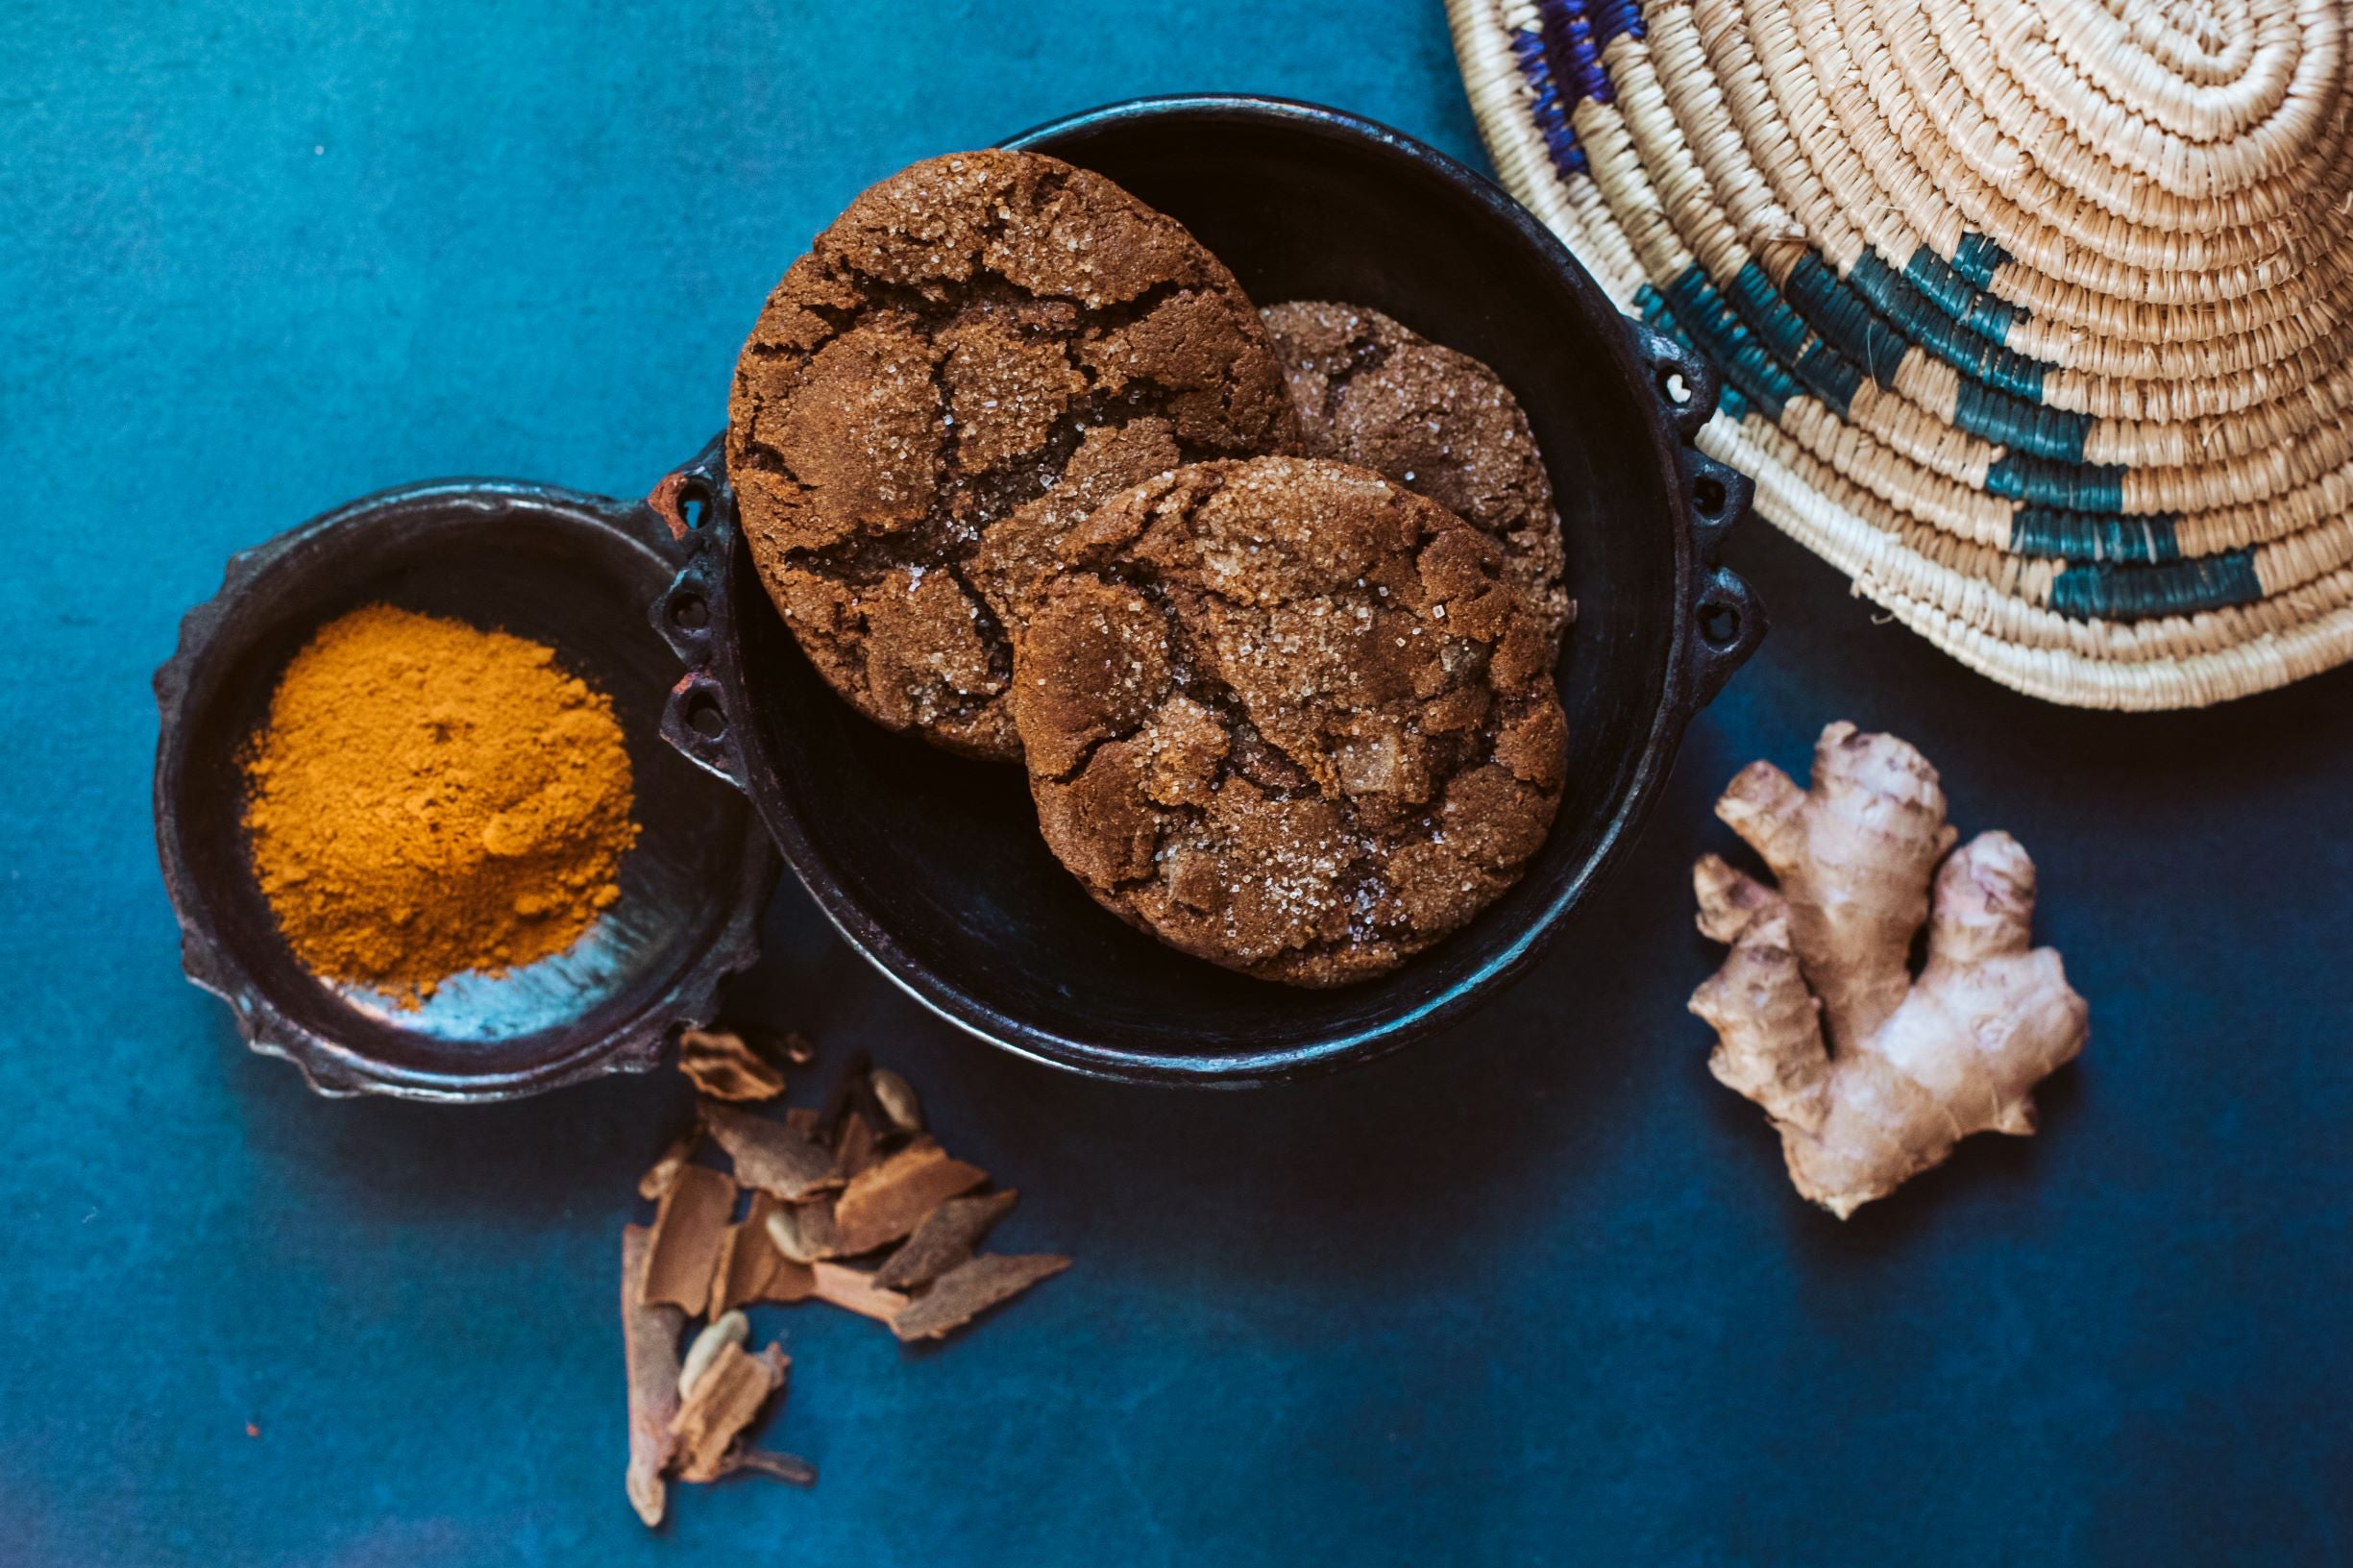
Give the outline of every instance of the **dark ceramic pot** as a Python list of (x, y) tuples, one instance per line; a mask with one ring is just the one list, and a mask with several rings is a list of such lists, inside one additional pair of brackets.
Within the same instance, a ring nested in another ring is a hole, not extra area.
[[(540, 485), (496, 481), (451, 481), (404, 487), (345, 505), (230, 560), (220, 593), (184, 618), (178, 650), (155, 676), (161, 720), (154, 786), (158, 845), (190, 979), (224, 998), (253, 1049), (292, 1060), (319, 1092), (445, 1100), (507, 1099), (605, 1072), (652, 1067), (677, 1026), (712, 1017), (720, 979), (756, 957), (757, 920), (777, 872), (774, 855), (744, 799), (663, 745), (659, 727), (677, 664), (644, 611), (677, 572), (685, 551), (650, 507)], [(641, 838), (621, 863), (622, 898), (572, 950), (500, 977), (462, 975), (414, 1011), (314, 978), (286, 946), (255, 881), (242, 827), (243, 773), (239, 759), (288, 660), (321, 625), (355, 606), (380, 601), (509, 631), (554, 647), (562, 663), (611, 698), (632, 766)]]
[(699, 549), (656, 613), (691, 671), (676, 692), (664, 730), (680, 749), (745, 790), (808, 892), (856, 948), (928, 1008), (1002, 1048), (1087, 1074), (1163, 1084), (1238, 1085), (1291, 1078), (1377, 1056), (1464, 1014), (1526, 968), (1626, 850), (1665, 779), (1686, 723), (1759, 643), (1765, 619), (1744, 583), (1714, 561), (1725, 532), (1749, 511), (1750, 482), (1690, 446), (1714, 405), (1718, 380), (1704, 361), (1629, 321), (1535, 218), (1477, 173), (1387, 128), (1324, 108), (1222, 95), (1137, 101), (1057, 121), (1008, 142), (1100, 171), (1182, 222), (1226, 261), (1255, 300), (1336, 299), (1370, 306), (1494, 367), (1523, 402), (1545, 453), (1565, 526), (1568, 583), (1581, 604), (1558, 671), (1572, 734), (1571, 773), (1551, 837), (1517, 886), (1460, 932), (1385, 977), (1334, 991), (1299, 991), (1232, 973), (1166, 948), (1101, 911), (1044, 849), (1019, 772), (957, 759), (870, 723), (837, 698), (800, 654), (761, 586), (738, 529), (717, 446), (674, 478), (674, 488), (707, 503)]

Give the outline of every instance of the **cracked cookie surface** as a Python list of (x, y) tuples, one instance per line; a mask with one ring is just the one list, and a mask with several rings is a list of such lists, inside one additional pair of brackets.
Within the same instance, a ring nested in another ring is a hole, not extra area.
[[(1005, 622), (968, 572), (971, 556), (992, 530), (1024, 517), (1062, 511), (1191, 458), (1297, 450), (1297, 422), (1257, 313), (1230, 273), (1175, 221), (1144, 206), (1107, 179), (1040, 155), (986, 150), (919, 162), (862, 193), (784, 276), (738, 357), (726, 452), (747, 539), (770, 595), (813, 664), (845, 698), (875, 721), (968, 754), (1018, 761), (1019, 744), (1004, 700), (1013, 675)], [(1062, 492), (1066, 471), (1084, 482)]]
[(1520, 403), (1489, 366), (1468, 355), (1430, 342), (1382, 312), (1345, 303), (1297, 301), (1267, 306), (1262, 313), (1300, 416), (1307, 453), (1370, 468), (1450, 509), (1496, 538), (1505, 548), (1508, 572), (1534, 606), (1556, 656), (1575, 607), (1562, 582), (1564, 555), (1560, 522), (1540, 450)]
[(1549, 831), (1565, 774), (1567, 736), (1539, 619), (1508, 574), (1503, 549), (1486, 532), (1375, 473), (1328, 460), (1270, 457), (1200, 463), (1156, 477), (1099, 505), (1056, 547), (1062, 570), (1044, 582), (1015, 646), (1016, 712), (1043, 833), (1052, 850), (1105, 906), (1186, 952), (1262, 977), (1310, 986), (1339, 985), (1384, 972), (1464, 923), (1513, 884)]

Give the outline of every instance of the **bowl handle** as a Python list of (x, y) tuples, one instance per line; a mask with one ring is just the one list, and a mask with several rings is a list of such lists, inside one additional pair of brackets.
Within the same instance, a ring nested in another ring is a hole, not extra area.
[(1693, 549), (1693, 602), (1687, 624), (1685, 657), (1690, 673), (1693, 710), (1705, 706), (1753, 652), (1769, 628), (1764, 607), (1745, 579), (1718, 562), (1724, 540), (1752, 512), (1753, 483), (1746, 475), (1700, 452), (1693, 443), (1715, 411), (1722, 380), (1715, 366), (1703, 355), (1650, 329), (1635, 325), (1636, 347), (1651, 373), (1653, 393), (1668, 425), (1680, 439), (1681, 500), (1687, 510)]
[(748, 772), (733, 736), (735, 720), (723, 698), (722, 684), (713, 672), (723, 611), (716, 581), (731, 543), (733, 498), (725, 475), (723, 437), (715, 436), (693, 460), (662, 477), (645, 502), (667, 529), (679, 568), (669, 588), (650, 609), (650, 621), (687, 668), (666, 699), (660, 729), (665, 741), (691, 761), (744, 790)]

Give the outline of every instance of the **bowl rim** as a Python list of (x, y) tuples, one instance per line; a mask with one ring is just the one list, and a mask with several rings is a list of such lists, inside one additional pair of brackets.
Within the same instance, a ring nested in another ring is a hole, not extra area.
[(159, 861), (181, 936), (185, 978), (226, 1003), (249, 1049), (293, 1063), (313, 1091), (330, 1098), (370, 1093), (420, 1101), (484, 1102), (513, 1099), (614, 1071), (646, 1071), (658, 1065), (675, 1027), (705, 1022), (716, 1014), (719, 983), (758, 957), (758, 922), (781, 867), (765, 831), (746, 831), (744, 863), (732, 885), (709, 889), (711, 901), (732, 900), (709, 943), (661, 993), (601, 1030), (570, 1038), (533, 1066), (501, 1072), (454, 1072), (396, 1066), (296, 1018), (279, 1004), (217, 927), (216, 897), (191, 863), (181, 810), (196, 704), (244, 612), (274, 574), (329, 538), (383, 527), (420, 511), (448, 514), (475, 511), (485, 524), (509, 518), (518, 507), (617, 538), (655, 568), (649, 577), (674, 570), (681, 552), (654, 508), (551, 484), (500, 478), (448, 478), (390, 487), (347, 502), (229, 557), (219, 589), (183, 614), (175, 650), (152, 677), (159, 720), (151, 795)]
[[(1713, 513), (1672, 530), (1675, 596), (1664, 683), (1634, 765), (1590, 853), (1497, 949), (1446, 990), (1371, 1022), (1277, 1048), (1203, 1057), (1111, 1046), (1061, 1034), (1003, 1012), (916, 957), (846, 889), (786, 798), (772, 758), (743, 752), (759, 747), (730, 591), (740, 534), (723, 458), (724, 432), (663, 485), (690, 484), (713, 499), (712, 527), (696, 530), (700, 548), (655, 610), (657, 623), (669, 625), (668, 606), (687, 596), (710, 606), (708, 625), (672, 640), (692, 667), (674, 694), (663, 733), (691, 757), (747, 792), (803, 887), (848, 943), (916, 1002), (958, 1028), (1023, 1059), (1094, 1078), (1151, 1085), (1240, 1088), (1295, 1080), (1375, 1060), (1460, 1017), (1521, 975), (1569, 914), (1625, 856), (1658, 797), (1688, 721), (1753, 649), (1764, 631), (1764, 614), (1745, 583), (1713, 561), (1722, 539), (1749, 510), (1750, 481), (1693, 449), (1692, 438), (1713, 411), (1719, 381), (1703, 358), (1625, 316), (1556, 236), (1487, 177), (1402, 132), (1352, 112), (1302, 101), (1248, 94), (1185, 93), (1122, 100), (1044, 122), (998, 144), (1009, 149), (1054, 152), (1045, 144), (1098, 126), (1151, 120), (1252, 123), (1370, 145), (1436, 175), (1519, 234), (1596, 321), (1622, 321), (1625, 332), (1604, 333), (1616, 370), (1651, 433), (1654, 460), (1688, 514), (1696, 481), (1712, 478), (1728, 499)], [(1736, 612), (1738, 632), (1728, 643), (1700, 637), (1702, 609), (1719, 606)], [(708, 734), (685, 722), (690, 702), (723, 718), (719, 735)], [(1681, 377), (1689, 394), (1679, 404), (1667, 391), (1669, 377)]]

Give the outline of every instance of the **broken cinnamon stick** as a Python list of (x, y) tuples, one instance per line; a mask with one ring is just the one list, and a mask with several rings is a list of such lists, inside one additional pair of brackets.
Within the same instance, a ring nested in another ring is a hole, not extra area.
[(656, 1162), (641, 1178), (638, 1186), (639, 1195), (649, 1201), (657, 1201), (669, 1190), (678, 1172), (690, 1160), (699, 1139), (700, 1128), (698, 1122), (675, 1139)]
[(840, 1183), (832, 1152), (795, 1130), (788, 1122), (762, 1117), (706, 1101), (703, 1117), (712, 1136), (727, 1152), (739, 1182), (785, 1199), (798, 1199)]
[(875, 1286), (871, 1274), (838, 1263), (821, 1261), (811, 1265), (815, 1298), (890, 1325), (909, 1309), (909, 1298), (901, 1293)]
[(768, 1222), (770, 1214), (789, 1212), (789, 1207), (766, 1191), (755, 1190), (745, 1221), (729, 1228), (715, 1273), (718, 1293), (712, 1305), (714, 1311), (723, 1311), (756, 1302), (792, 1303), (807, 1298), (814, 1287), (807, 1266), (785, 1256), (776, 1245)]
[(757, 1355), (748, 1355), (740, 1344), (730, 1341), (724, 1344), (670, 1423), (678, 1443), (678, 1477), (689, 1482), (710, 1482), (725, 1473), (724, 1462), (729, 1450), (786, 1381), (791, 1360), (772, 1343)]
[(649, 1255), (642, 1282), (646, 1304), (671, 1303), (692, 1315), (702, 1315), (709, 1305), (720, 1251), (736, 1196), (736, 1187), (725, 1175), (704, 1166), (682, 1165), (660, 1201), (649, 1239)]
[(992, 1227), (1017, 1203), (1017, 1191), (1010, 1190), (951, 1199), (940, 1205), (876, 1270), (876, 1285), (904, 1291), (920, 1288), (968, 1259)]
[(927, 1291), (891, 1321), (894, 1334), (903, 1341), (941, 1338), (985, 1311), (1068, 1266), (1070, 1259), (1056, 1255), (979, 1255), (943, 1274)]
[(702, 1094), (714, 1099), (736, 1102), (760, 1102), (779, 1096), (787, 1088), (784, 1072), (754, 1049), (740, 1031), (714, 1026), (708, 1029), (689, 1028), (680, 1032), (678, 1066)]
[(631, 1506), (647, 1526), (659, 1526), (667, 1507), (664, 1474), (675, 1453), (676, 1441), (671, 1428), (678, 1409), (679, 1339), (686, 1313), (673, 1305), (647, 1305), (643, 1299), (643, 1282), (650, 1248), (650, 1234), (645, 1227), (627, 1226), (623, 1230), (621, 1292), (628, 1420), (628, 1459), (624, 1483)]
[(988, 1181), (987, 1172), (946, 1155), (937, 1142), (924, 1137), (849, 1179), (835, 1204), (833, 1214), (841, 1253), (852, 1257), (904, 1237), (942, 1203)]
[(846, 1115), (835, 1141), (835, 1171), (845, 1182), (872, 1166), (879, 1160), (878, 1138), (873, 1122), (854, 1108)]

